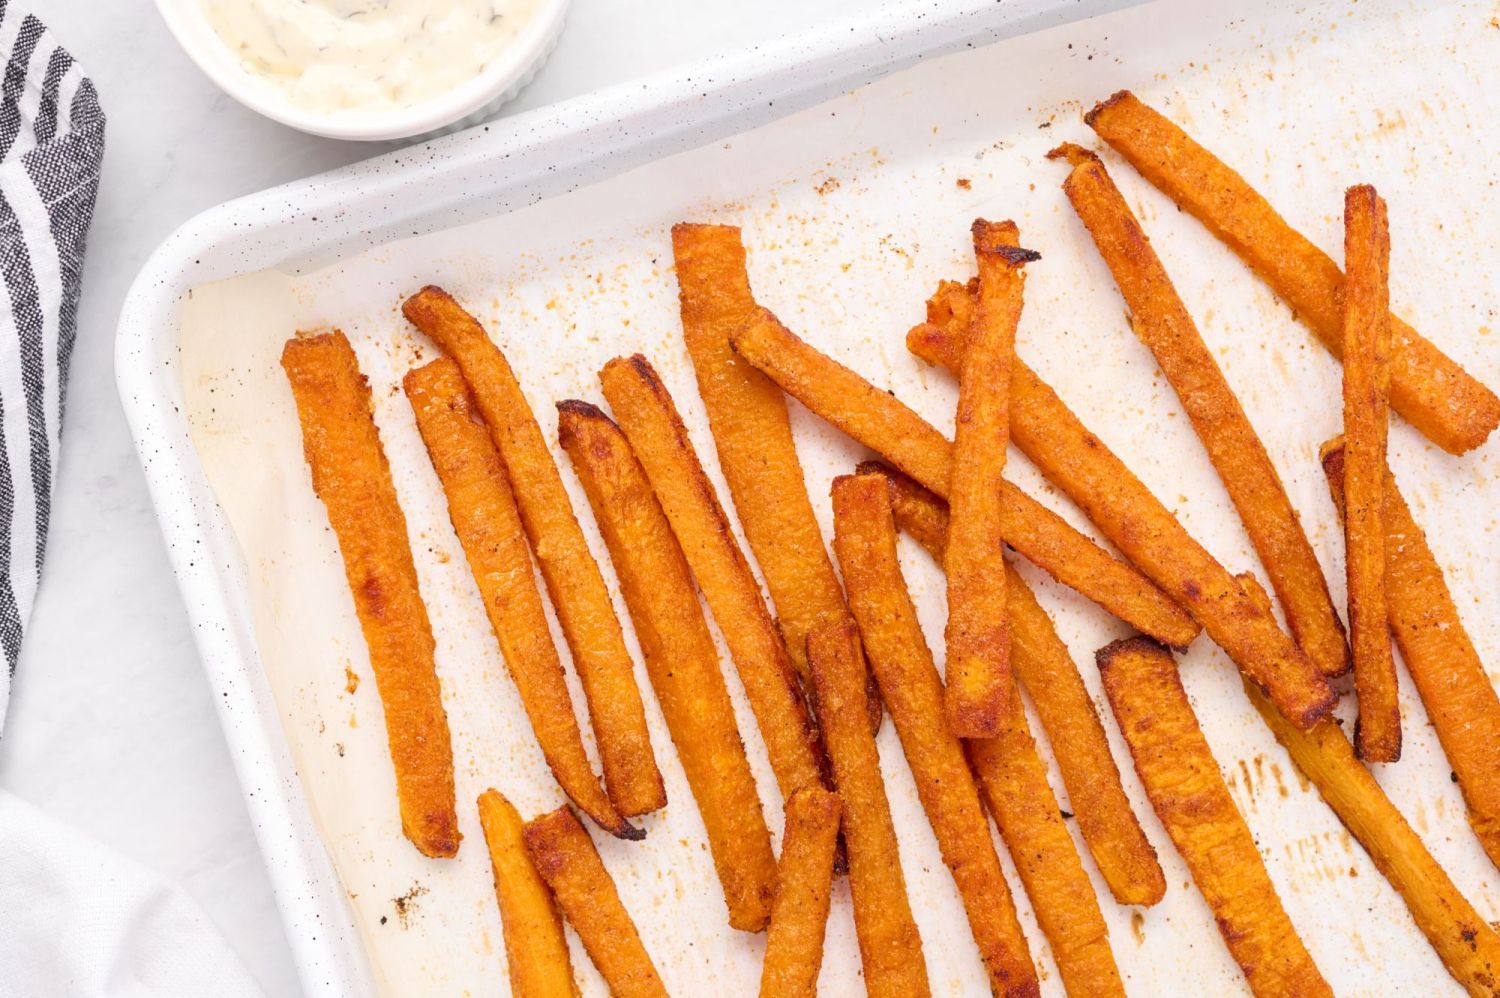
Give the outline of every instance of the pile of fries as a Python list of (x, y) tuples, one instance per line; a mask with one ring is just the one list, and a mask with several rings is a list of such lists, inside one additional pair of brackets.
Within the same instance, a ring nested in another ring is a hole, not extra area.
[[(645, 356), (617, 357), (599, 372), (607, 412), (585, 400), (559, 400), (557, 432), (606, 545), (655, 695), (703, 822), (731, 927), (766, 934), (762, 996), (815, 995), (834, 878), (847, 874), (866, 988), (872, 996), (929, 994), (922, 940), (910, 908), (875, 736), (888, 712), (995, 995), (1036, 995), (1039, 978), (988, 823), (993, 818), (1070, 995), (1124, 994), (1101, 906), (1050, 786), (1020, 694), (1025, 690), (1056, 759), (1082, 840), (1115, 904), (1153, 906), (1167, 891), (1162, 869), (1124, 790), (1101, 718), (1069, 651), (1010, 560), (1018, 554), (1140, 632), (1097, 651), (1102, 688), (1146, 795), (1256, 995), (1331, 993), (1281, 902), (1184, 692), (1175, 655), (1204, 631), (1240, 668), (1248, 701), (1393, 887), (1456, 981), (1475, 995), (1500, 995), (1500, 938), (1440, 868), (1366, 768), (1399, 760), (1402, 740), (1394, 639), (1450, 762), (1481, 846), (1500, 866), (1500, 706), (1436, 563), (1385, 461), (1389, 409), (1454, 455), (1479, 446), (1500, 422), (1500, 399), (1389, 311), (1387, 207), (1368, 185), (1346, 192), (1344, 270), (1294, 229), (1241, 177), (1159, 113), (1122, 91), (1084, 117), (1104, 143), (1238, 254), (1343, 362), (1343, 429), (1321, 458), (1345, 530), (1348, 631), (1271, 459), (1099, 154), (1068, 143), (1051, 153), (1069, 168), (1062, 190), (1108, 266), (1140, 337), (1180, 400), (1253, 544), (1291, 633), (1282, 629), (1258, 579), (1223, 567), (1014, 351), (1028, 268), (1044, 265), (1012, 222), (974, 221), (975, 278), (941, 283), (906, 345), (959, 380), (953, 441), (894, 396), (801, 340), (753, 297), (738, 228), (682, 223), (671, 231), (684, 335), (729, 495), (723, 503), (664, 384)], [(622, 627), (540, 424), (496, 341), (443, 289), (428, 286), (404, 302), (403, 314), (444, 356), (410, 372), (403, 384), (521, 704), (567, 804), (526, 822), (496, 789), (479, 799), (515, 995), (575, 995), (564, 919), (616, 995), (664, 995), (663, 983), (579, 815), (621, 840), (645, 837), (636, 819), (668, 804)], [(340, 332), (295, 337), (283, 351), (313, 479), (337, 536), (384, 710), (404, 834), (425, 856), (452, 857), (459, 847), (452, 755), (428, 622), (397, 497), (353, 350)], [(832, 551), (821, 534), (788, 419), (787, 395), (878, 455), (834, 481)], [(700, 597), (718, 626), (749, 701), (785, 809), (777, 857)], [(926, 548), (946, 572), (948, 614), (941, 671), (919, 623), (896, 552), (899, 531)], [(1012, 441), (1120, 552), (1105, 550), (1003, 477)], [(592, 769), (544, 605), (553, 607), (585, 697), (602, 772)], [(1331, 713), (1349, 671), (1359, 714), (1352, 744)]]

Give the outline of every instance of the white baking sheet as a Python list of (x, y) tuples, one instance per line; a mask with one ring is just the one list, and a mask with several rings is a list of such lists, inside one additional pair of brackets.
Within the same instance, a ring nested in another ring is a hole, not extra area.
[[(434, 349), (406, 329), (397, 305), (422, 283), (441, 283), (478, 314), (512, 361), (550, 438), (556, 399), (599, 396), (594, 371), (612, 355), (641, 350), (659, 366), (712, 473), (718, 473), (680, 338), (667, 227), (684, 218), (744, 225), (756, 296), (808, 339), (895, 390), (936, 423), (951, 429), (953, 386), (906, 355), (901, 340), (937, 279), (969, 275), (968, 222), (977, 215), (1014, 218), (1045, 260), (1031, 271), (1018, 349), (1231, 569), (1260, 568), (1221, 487), (1149, 353), (1131, 335), (1110, 279), (1057, 187), (1065, 172), (1042, 155), (1062, 139), (1093, 141), (1078, 112), (1123, 85), (1160, 107), (1240, 170), (1320, 245), (1337, 248), (1342, 188), (1369, 179), (1390, 201), (1396, 309), (1488, 383), (1500, 383), (1494, 335), (1498, 262), (1486, 243), (1500, 198), (1488, 181), (1500, 144), (1482, 125), (1500, 93), (1500, 32), (1493, 3), (1436, 5), (1388, 0), (1307, 10), (1290, 4), (1211, 5), (1169, 0), (930, 62), (774, 124), (502, 217), (377, 248), (305, 275), (262, 274), (196, 289), (183, 306), (181, 369), (195, 446), (246, 555), (260, 651), (308, 797), (357, 919), (378, 984), (386, 994), (506, 994), (503, 949), (473, 797), (496, 785), (528, 815), (560, 803), (518, 706), (397, 381)], [(400, 837), (378, 699), (327, 521), (309, 486), (292, 405), (275, 358), (292, 331), (337, 325), (351, 336), (371, 383), (435, 629), (467, 840), (456, 861), (424, 860)], [(1203, 638), (1183, 660), (1187, 688), (1292, 918), (1339, 994), (1432, 993), (1453, 985), (1394, 894), (1247, 708), (1231, 664)], [(1203, 231), (1110, 156), (1106, 156), (1265, 441), (1342, 600), (1341, 544), (1315, 451), (1338, 427), (1338, 369), (1280, 303)], [(672, 802), (640, 845), (595, 838), (673, 994), (748, 993), (757, 979), (762, 939), (729, 931), (698, 818), (650, 693), (647, 713)], [(1479, 610), (1500, 595), (1484, 550), (1495, 535), (1495, 444), (1455, 460), (1398, 423), (1391, 461), (1439, 557), (1481, 654), (1493, 660), (1500, 632)], [(1117, 740), (1127, 785), (1168, 874), (1168, 898), (1150, 910), (1121, 909), (1099, 888), (1117, 958), (1132, 993), (1244, 990), (1203, 903), (1143, 797)], [(935, 991), (981, 993), (984, 975), (890, 725), (879, 740), (908, 880)], [(1406, 756), (1378, 776), (1426, 842), (1487, 917), (1500, 914), (1500, 879), (1471, 838), (1457, 791), (1409, 684)], [(1100, 611), (1026, 567), (1097, 694), (1092, 650), (1124, 630)], [(862, 453), (793, 406), (804, 463), (826, 531), (828, 481)], [(828, 995), (861, 990), (846, 890), (835, 895), (822, 983)], [(725, 666), (771, 825), (779, 829), (780, 800), (728, 659)], [(907, 571), (939, 653), (943, 590), (934, 568), (913, 548)], [(1014, 454), (1011, 475), (1086, 530), (1075, 511)], [(1041, 934), (1012, 876), (1046, 992), (1061, 992)], [(575, 971), (588, 994), (605, 991), (575, 939)], [(582, 520), (593, 533), (580, 490), (564, 470)]]

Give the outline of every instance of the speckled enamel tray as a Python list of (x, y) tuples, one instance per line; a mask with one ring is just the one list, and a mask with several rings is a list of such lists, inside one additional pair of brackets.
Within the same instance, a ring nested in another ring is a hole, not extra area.
[[(222, 207), (184, 227), (147, 266), (121, 317), (118, 366), (122, 394), (309, 992), (504, 995), (503, 955), (471, 795), (493, 780), (527, 814), (557, 803), (494, 648), (398, 383), (402, 371), (433, 352), (394, 311), (406, 292), (434, 280), (468, 303), (507, 352), (548, 436), (557, 398), (599, 398), (596, 367), (618, 352), (646, 351), (677, 400), (712, 478), (718, 474), (680, 339), (667, 228), (683, 217), (742, 224), (757, 297), (807, 339), (894, 390), (941, 428), (952, 426), (954, 386), (904, 353), (900, 338), (936, 281), (972, 272), (966, 227), (973, 216), (1014, 217), (1043, 260), (1030, 271), (1017, 349), (1227, 567), (1260, 568), (1239, 520), (1150, 354), (1131, 333), (1111, 277), (1058, 189), (1063, 173), (1043, 155), (1057, 141), (1095, 142), (1079, 111), (1127, 85), (1233, 164), (1315, 242), (1338, 253), (1342, 188), (1372, 180), (1392, 205), (1394, 307), (1486, 383), (1500, 384), (1493, 317), (1500, 313), (1500, 257), (1492, 251), (1500, 132), (1484, 126), (1500, 96), (1500, 40), (1489, 1), (1364, 0), (1347, 6), (1159, 0), (1151, 4), (929, 2), (900, 6), (783, 46), (498, 124)], [(344, 327), (368, 376), (435, 632), (467, 842), (453, 861), (419, 858), (394, 829), (379, 709), (369, 672), (326, 520), (310, 490), (276, 350), (294, 328)], [(1289, 915), (1326, 978), (1341, 997), (1458, 992), (1398, 898), (1248, 708), (1228, 658), (1203, 638), (1181, 657), (1183, 683)], [(1193, 220), (1107, 153), (1106, 158), (1272, 457), (1340, 603), (1343, 545), (1315, 450), (1339, 425), (1339, 369), (1279, 301)], [(728, 929), (679, 766), (659, 748), (672, 805), (647, 819), (644, 843), (597, 843), (674, 995), (752, 993), (761, 941)], [(1389, 455), (1484, 660), (1500, 662), (1500, 583), (1486, 550), (1500, 526), (1500, 444), (1451, 458), (1396, 420)], [(1120, 972), (1132, 994), (1244, 992), (1244, 984), (1184, 866), (1146, 803), (1106, 707), (1102, 709), (1125, 784), (1168, 879), (1167, 898), (1147, 910), (1102, 903)], [(1403, 674), (1404, 758), (1376, 776), (1436, 857), (1485, 916), (1500, 914), (1500, 877), (1475, 842), (1420, 701)], [(910, 895), (936, 994), (976, 994), (983, 972), (891, 726), (878, 739)], [(1022, 563), (1096, 695), (1093, 651), (1125, 627)], [(801, 458), (826, 532), (828, 481), (862, 453), (796, 405), (791, 408)], [(846, 893), (835, 892), (822, 993), (862, 991)], [(916, 552), (903, 565), (932, 643), (943, 627), (942, 576)], [(733, 670), (725, 669), (774, 833), (779, 803)], [(1023, 892), (1015, 896), (1047, 996), (1062, 993), (1054, 963)], [(1006, 472), (1081, 529), (1092, 527), (1019, 457)], [(575, 971), (586, 995), (604, 994), (603, 983), (575, 943)], [(646, 717), (658, 747), (668, 742), (649, 692)]]
[(371, 991), (368, 969), (342, 892), (310, 816), (257, 655), (245, 593), (243, 560), (199, 465), (181, 409), (182, 389), (176, 369), (178, 302), (194, 286), (271, 267), (302, 271), (400, 235), (434, 231), (515, 209), (628, 170), (653, 159), (743, 131), (932, 55), (1040, 29), (1128, 5), (1132, 0), (922, 0), (886, 5), (863, 20), (833, 25), (798, 38), (502, 120), (323, 175), (226, 203), (189, 220), (162, 244), (143, 267), (123, 308), (117, 335), (117, 382), (192, 624), (304, 985), (310, 995), (362, 994)]

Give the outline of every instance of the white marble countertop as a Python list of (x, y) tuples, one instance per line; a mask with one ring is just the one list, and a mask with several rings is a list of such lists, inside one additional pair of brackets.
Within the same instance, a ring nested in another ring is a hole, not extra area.
[[(0, 751), (1, 786), (179, 882), (201, 903), (270, 995), (297, 994), (296, 975), (115, 391), (112, 361), (115, 320), (129, 284), (152, 249), (185, 219), (222, 201), (373, 155), (378, 148), (311, 138), (261, 119), (216, 90), (178, 49), (148, 0), (30, 0), (29, 5), (83, 64), (97, 84), (109, 122), (105, 173), (90, 240), (47, 557), (38, 599), (19, 667)], [(614, 83), (850, 15), (866, 6), (862, 0), (763, 0), (755, 4), (678, 0), (577, 0), (555, 55), (509, 112), (571, 98)]]

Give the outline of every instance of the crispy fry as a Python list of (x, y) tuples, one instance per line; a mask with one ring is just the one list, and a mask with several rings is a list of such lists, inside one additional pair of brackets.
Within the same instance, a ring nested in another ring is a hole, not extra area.
[[(1127, 563), (1112, 556), (1057, 515), (1008, 482), (1002, 483), (1002, 533), (1007, 544), (1047, 573), (1138, 630), (1173, 647), (1184, 648), (1199, 634), (1199, 626), (1180, 606)], [(857, 466), (860, 473), (876, 473), (886, 476), (898, 527), (913, 536), (931, 552), (947, 548), (948, 506), (941, 498), (902, 473), (880, 462), (866, 461)]]
[(622, 433), (599, 409), (585, 402), (567, 401), (559, 404), (559, 437), (580, 478), (613, 561), (657, 697), (703, 821), (733, 928), (754, 932), (766, 926), (776, 885), (776, 863), (756, 786), (746, 758), (713, 640), (706, 624), (687, 563), (645, 475)]
[[(805, 648), (807, 634), (820, 622), (848, 620), (848, 610), (816, 519), (791, 431), (785, 400), (779, 388), (759, 371), (734, 357), (728, 335), (745, 322), (755, 308), (738, 227), (681, 223), (673, 226), (672, 235), (684, 336), (730, 496), (754, 558), (764, 577), (791, 660), (805, 686), (809, 681)], [(882, 710), (871, 679), (871, 723), (879, 725)]]
[[(1157, 188), (1202, 223), (1281, 296), (1335, 356), (1342, 356), (1342, 298), (1344, 278), (1336, 263), (1293, 228), (1243, 178), (1171, 122), (1124, 90), (1094, 108), (1084, 120)], [(1460, 454), (1481, 444), (1500, 422), (1500, 398), (1403, 321), (1391, 315), (1391, 405), (1427, 437), (1451, 453)]]
[(1345, 198), (1346, 281), (1344, 287), (1343, 415), (1345, 434), (1343, 487), (1349, 622), (1352, 636), (1355, 688), (1358, 705), (1354, 742), (1359, 757), (1368, 762), (1393, 762), (1400, 758), (1402, 733), (1397, 681), (1384, 590), (1384, 531), (1381, 524), (1382, 492), (1387, 450), (1390, 327), (1388, 301), (1389, 235), (1384, 202), (1370, 186), (1348, 188)]
[(547, 884), (615, 998), (666, 998), (666, 991), (630, 917), (586, 830), (566, 806), (527, 822), (523, 836), (536, 871)]
[[(995, 995), (1037, 994), (1037, 978), (982, 808), (979, 795), (959, 741), (944, 717), (943, 687), (906, 588), (897, 557), (896, 535), (885, 478), (876, 475), (835, 478), (832, 491), (835, 523), (834, 548), (867, 655), (896, 728), (944, 862), (953, 875)], [(1069, 987), (1077, 993), (1092, 993), (1103, 980), (1077, 976), (1076, 954), (1066, 931), (1056, 939), (1040, 898), (1033, 898)], [(1080, 919), (1072, 924), (1085, 932), (1096, 927), (1103, 939), (1103, 925), (1095, 906), (1095, 927)], [(1019, 707), (1013, 686), (1004, 702)], [(1085, 894), (1093, 899), (1084, 877)]]
[[(1175, 517), (1077, 417), (1045, 382), (1018, 358), (1012, 370), (1011, 438), (1049, 480), (1063, 490), (1142, 572), (1181, 604), (1254, 682), (1268, 690), (1280, 709), (1303, 728), (1332, 709), (1337, 697), (1320, 671), (1278, 626), (1273, 616), (1260, 612), (1245, 596), (1226, 569), (1184, 530)], [(961, 361), (963, 350), (960, 328), (951, 323), (941, 336), (930, 322), (908, 333), (908, 348), (930, 362)], [(955, 297), (946, 283), (939, 291), (944, 307)]]
[(627, 817), (654, 811), (665, 804), (665, 794), (652, 749), (632, 663), (606, 585), (581, 530), (553, 458), (509, 364), (478, 322), (443, 290), (430, 285), (403, 303), (403, 314), (458, 363), (504, 463), (521, 519), (564, 633), (587, 700), (610, 798), (619, 813)]
[(496, 894), (501, 916), (510, 988), (514, 998), (575, 998), (579, 995), (558, 910), (550, 892), (532, 864), (524, 839), (524, 823), (511, 802), (492, 788), (478, 797), (478, 810), (490, 857)]
[(349, 342), (340, 331), (286, 342), (281, 361), (294, 395), (314, 490), (324, 503), (336, 537), (383, 706), (403, 833), (424, 856), (455, 856), (461, 837), (457, 822), (453, 763), (449, 729), (434, 661), (435, 645), (426, 608), (421, 597), (406, 526), (371, 409), (370, 392)]
[[(1388, 469), (1382, 487), (1382, 523), (1385, 534), (1385, 589), (1392, 632), (1466, 801), (1469, 823), (1492, 862), (1500, 868), (1500, 752), (1500, 701), (1459, 615), (1441, 569)], [(1323, 465), (1338, 508), (1343, 509), (1344, 449), (1336, 442), (1323, 448)]]
[[(1247, 603), (1227, 571), (1180, 526), (1176, 519), (1019, 358), (1012, 369), (1011, 437), (1052, 481), (1064, 490), (1144, 573), (1186, 608), (1257, 683), (1268, 686), (1278, 705), (1303, 726), (1331, 710), (1336, 696), (1320, 672), (1277, 626), (1275, 620)], [(942, 495), (952, 452), (943, 436), (900, 402), (804, 343), (762, 309), (757, 318), (732, 338), (735, 349), (813, 411), (883, 455), (927, 487)]]
[(1098, 651), (1097, 659), (1105, 689), (1151, 804), (1171, 837), (1210, 908), (1226, 944), (1255, 995), (1332, 995), (1286, 914), (1249, 831), (1232, 800), (1182, 686), (1171, 652), (1153, 641), (1138, 637), (1115, 642)]
[(875, 742), (865, 718), (864, 665), (853, 624), (845, 624), (818, 627), (809, 635), (808, 652), (821, 719), (843, 812), (843, 831), (848, 853), (848, 875), (855, 923), (867, 992), (873, 998), (908, 998), (930, 994), (921, 938), (912, 916)]
[(622, 819), (597, 781), (582, 741), (565, 678), (537, 588), (520, 518), (499, 456), (455, 362), (441, 358), (406, 374), (403, 384), (420, 431), (447, 498), (449, 513), (508, 669), (548, 766), (568, 797), (601, 828), (618, 837), (640, 839), (646, 834)]
[(644, 356), (611, 360), (600, 374), (605, 394), (670, 523), (704, 598), (712, 611), (742, 679), (784, 799), (803, 786), (822, 785), (823, 753), (784, 644), (718, 499), (698, 459), (670, 395)]
[(1470, 904), (1429, 852), (1365, 766), (1356, 759), (1352, 746), (1336, 723), (1324, 719), (1307, 732), (1296, 730), (1248, 683), (1245, 691), (1288, 754), (1401, 896), (1416, 923), (1456, 981), (1475, 996), (1500, 997), (1500, 937)]
[[(1165, 884), (1155, 851), (1146, 838), (1125, 793), (1099, 715), (1068, 650), (1029, 587), (1007, 561), (1007, 595), (1012, 624), (1012, 663), (1015, 676), (1030, 694), (1057, 761), (1080, 831), (1116, 901), (1122, 904), (1154, 905), (1164, 897)], [(940, 564), (947, 541), (946, 510), (936, 496), (883, 465), (867, 462), (860, 466), (861, 473), (886, 476), (896, 525), (917, 540)]]
[(837, 795), (820, 787), (804, 787), (787, 800), (777, 887), (764, 957), (760, 990), (761, 998), (815, 998), (823, 954), (823, 945), (831, 898), (832, 881), (842, 806)]
[(979, 270), (979, 284), (969, 352), (961, 376), (949, 489), (952, 541), (947, 550), (948, 619), (946, 629), (945, 703), (949, 725), (959, 737), (992, 737), (999, 732), (1012, 685), (1005, 595), (1002, 477), (1008, 444), (1008, 389), (1015, 334), (1022, 307), (1025, 263), (1040, 258), (1037, 253), (1017, 247), (1018, 231), (1013, 222), (992, 223), (979, 218), (973, 224), (973, 243)]
[(1349, 650), (1342, 624), (1334, 608), (1322, 570), (1264, 446), (1174, 288), (1172, 281), (1126, 202), (1096, 155), (1067, 143), (1050, 154), (1074, 165), (1062, 188), (1091, 235), (1130, 310), (1133, 331), (1152, 352), (1187, 413), (1247, 531), (1285, 611), (1293, 637), (1326, 676), (1340, 675), (1349, 669)]

